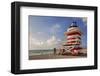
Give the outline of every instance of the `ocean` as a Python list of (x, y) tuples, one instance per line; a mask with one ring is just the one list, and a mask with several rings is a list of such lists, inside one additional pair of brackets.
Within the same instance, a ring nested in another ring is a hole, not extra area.
[(54, 50), (53, 49), (50, 49), (46, 50), (29, 50), (29, 56), (40, 55), (53, 54), (54, 54)]

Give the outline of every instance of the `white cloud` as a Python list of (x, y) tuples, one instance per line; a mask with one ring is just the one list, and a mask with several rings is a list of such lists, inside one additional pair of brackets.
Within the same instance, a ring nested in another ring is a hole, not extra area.
[(50, 38), (45, 41), (41, 41), (36, 38), (31, 35), (33, 34), (28, 35), (30, 36), (29, 39), (29, 48), (30, 50), (35, 49), (51, 49), (56, 47), (61, 41), (61, 40), (56, 38), (55, 36), (51, 36)]
[(41, 48), (42, 45), (44, 45), (44, 42), (38, 40), (31, 35), (33, 34), (30, 34), (29, 37), (29, 48), (30, 50), (34, 48), (34, 49)]
[(85, 24), (86, 26), (87, 24), (87, 19), (88, 18), (84, 17), (82, 19)]
[(39, 35), (44, 33), (42, 32), (37, 32), (38, 35), (39, 33)]
[(37, 39), (32, 39), (31, 41), (33, 42), (31, 43), (37, 46), (40, 46), (44, 44), (42, 41), (38, 41)]
[(60, 25), (58, 24), (56, 24), (52, 27), (55, 29), (61, 28), (60, 27)]
[(53, 34), (57, 33), (60, 29), (61, 26), (58, 24), (56, 24), (51, 27), (51, 31)]
[(87, 22), (87, 18), (85, 17), (83, 17), (83, 22)]
[(46, 41), (48, 45), (53, 45), (57, 44), (58, 41), (55, 36), (52, 36), (51, 38)]

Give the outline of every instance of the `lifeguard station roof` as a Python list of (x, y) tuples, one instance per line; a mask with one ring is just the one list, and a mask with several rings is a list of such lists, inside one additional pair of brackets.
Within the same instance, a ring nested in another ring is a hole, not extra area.
[(69, 28), (74, 27), (78, 27), (76, 22), (72, 22), (72, 23)]

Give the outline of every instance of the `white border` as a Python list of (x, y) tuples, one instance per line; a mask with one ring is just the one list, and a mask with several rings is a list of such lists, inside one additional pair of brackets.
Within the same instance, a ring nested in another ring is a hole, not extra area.
[[(20, 12), (21, 10), (20, 18), (21, 16), (20, 27), (21, 31), (20, 32), (20, 48), (21, 46), (20, 51), (21, 56), (20, 63), (21, 61), (20, 65), (21, 64), (20, 66), (22, 70), (25, 69), (23, 70), (28, 69), (33, 69), (48, 68), (63, 67), (67, 67), (82, 66), (94, 65), (94, 11), (82, 10), (76, 10), (66, 9), (68, 10), (64, 9), (56, 9), (52, 8), (54, 9), (49, 8), (29, 7), (21, 7)], [(88, 18), (87, 29), (88, 38), (87, 39), (87, 54), (88, 54), (87, 58), (82, 58), (66, 59), (56, 59), (40, 60), (28, 60), (28, 15), (34, 15), (49, 16), (54, 16), (69, 17), (86, 17)]]

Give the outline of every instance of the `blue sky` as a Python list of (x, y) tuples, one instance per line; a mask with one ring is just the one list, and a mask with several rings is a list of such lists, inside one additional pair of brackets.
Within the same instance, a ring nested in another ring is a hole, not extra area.
[(29, 31), (29, 49), (45, 49), (57, 47), (62, 46), (60, 45), (64, 42), (66, 37), (64, 36), (64, 32), (68, 29), (72, 22), (75, 21), (77, 22), (77, 24), (83, 33), (82, 40), (82, 46), (84, 47), (88, 46), (86, 45), (87, 43), (87, 18), (83, 17), (85, 18), (73, 17), (63, 17), (47, 16), (39, 16), (29, 15), (28, 19), (29, 23), (29, 29), (28, 27)]

